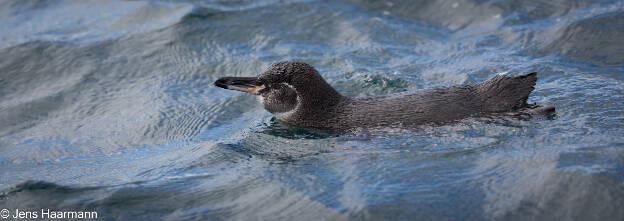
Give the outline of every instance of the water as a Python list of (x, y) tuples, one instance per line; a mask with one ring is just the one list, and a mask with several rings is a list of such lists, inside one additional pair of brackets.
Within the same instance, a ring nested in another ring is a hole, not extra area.
[[(0, 2), (0, 208), (34, 211), (44, 208), (61, 211), (96, 211), (101, 220), (259, 220), (624, 220), (624, 4), (620, 1), (384, 1), (197, 1), (179, 2), (155, 1), (13, 1)], [(556, 117), (525, 120), (503, 119), (468, 119), (448, 125), (363, 131), (339, 136), (284, 124), (272, 118), (252, 96), (213, 87), (212, 82), (223, 76), (256, 76), (272, 62), (294, 59), (313, 64), (336, 89), (347, 96), (369, 96), (482, 81), (502, 72), (515, 75), (538, 71), (539, 81), (529, 101), (556, 105)]]

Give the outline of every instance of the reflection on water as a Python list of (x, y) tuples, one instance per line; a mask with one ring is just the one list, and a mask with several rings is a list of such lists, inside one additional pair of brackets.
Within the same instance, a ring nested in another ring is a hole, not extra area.
[[(60, 1), (14, 1), (0, 1), (0, 208), (18, 209), (95, 210), (103, 219), (262, 219), (347, 220), (351, 219), (504, 220), (624, 220), (624, 140), (624, 107), (623, 3), (619, 1), (368, 1), (364, 0), (333, 2), (305, 1)], [(538, 71), (539, 81), (529, 102), (550, 103), (558, 107), (555, 117), (531, 119), (468, 119), (448, 125), (360, 130), (341, 135), (303, 128), (275, 120), (252, 96), (216, 88), (211, 84), (221, 76), (254, 76), (275, 61), (300, 59), (314, 65), (335, 89), (348, 96), (382, 95), (426, 88), (480, 82), (502, 72), (514, 75)]]

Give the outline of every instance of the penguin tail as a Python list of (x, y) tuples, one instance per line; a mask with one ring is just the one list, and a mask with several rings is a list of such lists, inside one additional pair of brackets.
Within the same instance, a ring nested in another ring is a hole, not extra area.
[(537, 79), (537, 73), (535, 72), (529, 74), (512, 77), (500, 75), (494, 77), (477, 85), (478, 89), (484, 98), (482, 110), (489, 112), (503, 112), (514, 111), (528, 107), (527, 101), (530, 94), (534, 89)]

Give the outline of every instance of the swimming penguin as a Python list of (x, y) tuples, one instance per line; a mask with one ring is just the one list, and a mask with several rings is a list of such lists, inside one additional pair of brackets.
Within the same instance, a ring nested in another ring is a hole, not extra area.
[(547, 114), (554, 111), (554, 106), (542, 106), (534, 104), (527, 104), (528, 95), (533, 91), (537, 78), (536, 73), (512, 77), (498, 75), (486, 81), (476, 84), (424, 90), (416, 93), (405, 93), (382, 96), (359, 98), (351, 98), (343, 96), (328, 84), (314, 67), (306, 63), (297, 61), (286, 61), (275, 63), (257, 77), (223, 77), (214, 82), (215, 86), (228, 89), (246, 92), (260, 97), (265, 109), (275, 115), (277, 119), (299, 126), (334, 131), (345, 131), (358, 128), (367, 128), (401, 126), (411, 126), (449, 122), (469, 117), (484, 116), (490, 114), (513, 113), (521, 113), (526, 115)]

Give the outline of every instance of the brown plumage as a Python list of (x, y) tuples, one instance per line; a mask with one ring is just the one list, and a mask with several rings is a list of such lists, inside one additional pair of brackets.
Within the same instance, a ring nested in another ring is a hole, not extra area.
[(554, 107), (548, 106), (531, 105), (526, 103), (528, 97), (533, 90), (537, 79), (536, 73), (513, 77), (498, 75), (486, 81), (476, 84), (424, 90), (412, 93), (393, 94), (384, 96), (357, 98), (344, 97), (329, 85), (313, 67), (306, 63), (294, 61), (273, 63), (267, 70), (256, 78), (247, 78), (225, 77), (216, 81), (215, 85), (224, 88), (249, 92), (262, 97), (265, 109), (275, 114), (278, 119), (300, 126), (336, 131), (343, 131), (358, 128), (366, 128), (396, 126), (411, 126), (434, 123), (445, 123), (469, 117), (482, 116), (500, 113), (546, 114), (554, 111)]

